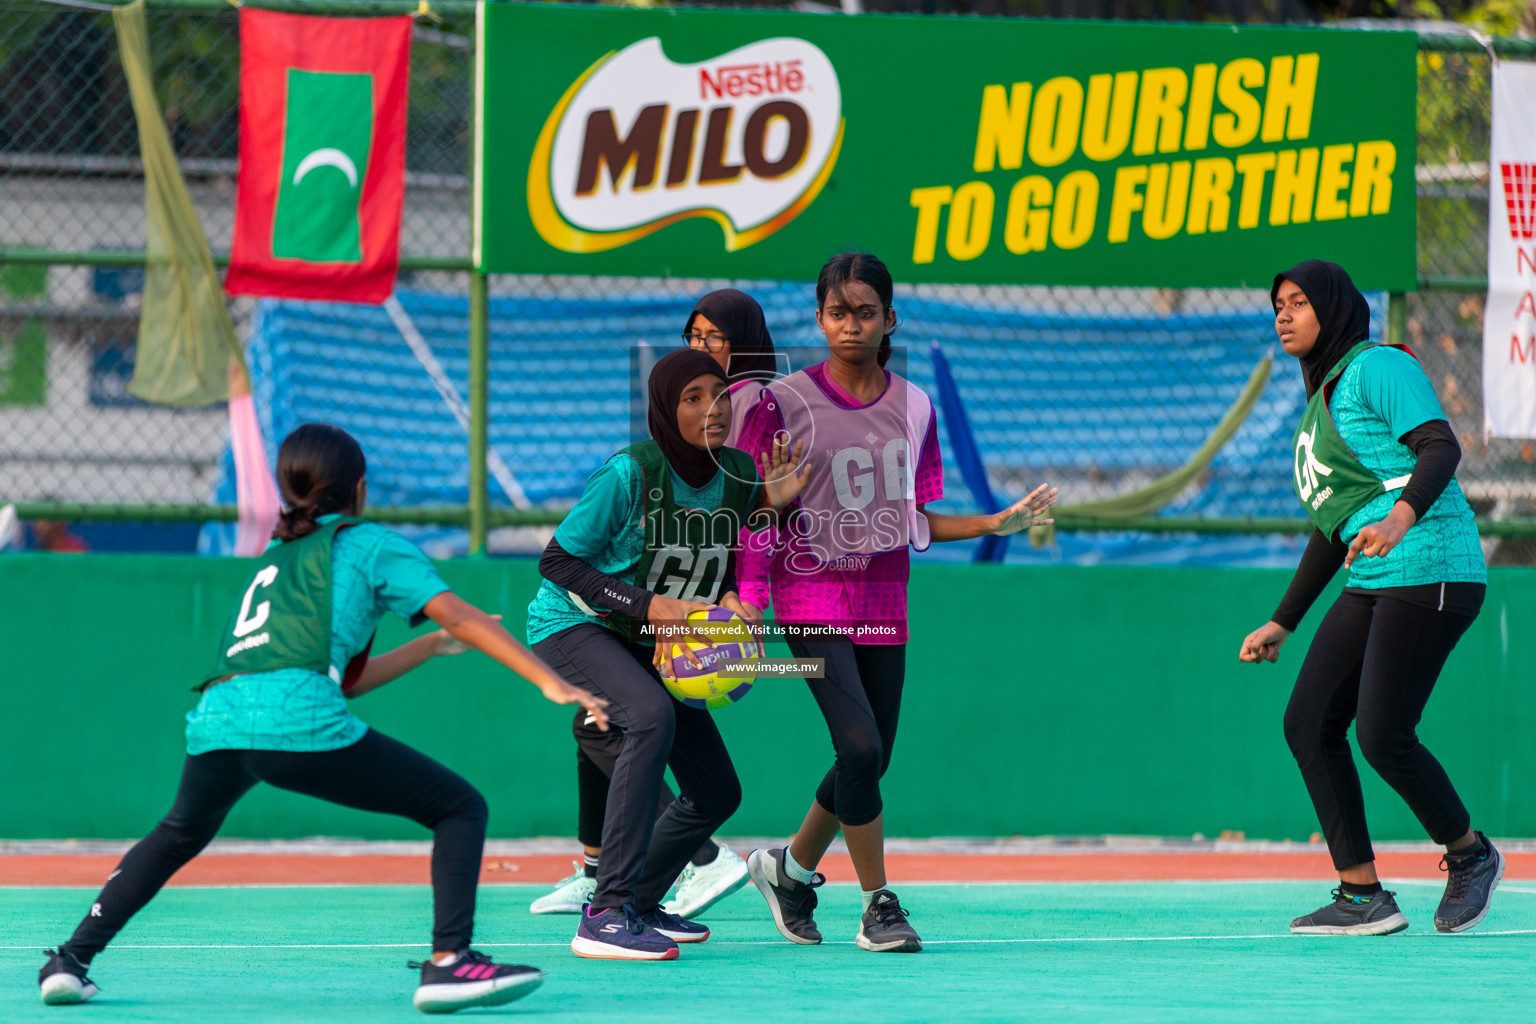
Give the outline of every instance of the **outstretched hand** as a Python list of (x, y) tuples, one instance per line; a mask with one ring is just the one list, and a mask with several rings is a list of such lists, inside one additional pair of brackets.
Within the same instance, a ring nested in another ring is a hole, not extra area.
[(566, 705), (576, 703), (586, 709), (593, 721), (601, 731), (607, 731), (609, 719), (605, 710), (608, 701), (561, 679), (552, 679), (539, 684), (539, 688), (545, 697), (556, 704)]
[[(471, 645), (455, 638), (444, 629), (439, 629), (432, 634), (435, 642), (434, 656), (439, 657), (452, 656), (462, 654), (474, 649)], [(498, 614), (494, 614), (489, 617), (499, 623), (504, 616)]]
[(810, 469), (809, 461), (801, 467), (800, 460), (804, 444), (803, 439), (795, 441), (791, 452), (788, 435), (782, 431), (773, 438), (771, 450), (762, 454), (760, 460), (766, 500), (771, 508), (780, 509), (787, 505), (799, 495), (807, 482)]
[(1007, 536), (1021, 531), (1031, 526), (1050, 524), (1055, 520), (1041, 517), (1056, 502), (1059, 489), (1043, 484), (1007, 509), (994, 515), (996, 526), (989, 532), (999, 536)]

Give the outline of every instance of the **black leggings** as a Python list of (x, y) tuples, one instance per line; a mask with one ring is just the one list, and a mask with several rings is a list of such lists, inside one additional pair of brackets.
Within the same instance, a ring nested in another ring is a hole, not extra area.
[[(642, 913), (654, 909), (695, 851), (736, 811), (741, 799), (741, 787), (717, 727), (708, 711), (683, 705), (670, 696), (651, 662), (652, 649), (625, 641), (603, 626), (586, 623), (563, 630), (534, 645), (534, 652), (567, 680), (607, 699), (611, 724), (622, 730), (622, 740), (611, 772), (596, 890), (591, 904), (596, 910), (632, 904)], [(656, 814), (665, 768), (670, 767), (679, 786), (680, 795), (657, 818)]]
[(905, 645), (860, 645), (845, 640), (817, 641), (790, 639), (787, 644), (798, 658), (825, 658), (825, 678), (806, 681), (827, 723), (835, 750), (835, 761), (818, 786), (814, 799), (845, 826), (860, 826), (874, 821), (884, 809), (879, 782), (888, 769), (896, 736), (905, 671)]
[(1346, 736), (1352, 720), (1356, 721), (1356, 739), (1366, 761), (1404, 799), (1435, 843), (1446, 845), (1466, 834), (1471, 818), (1439, 762), (1418, 740), (1416, 728), (1445, 660), (1476, 617), (1422, 607), (1390, 597), (1345, 591), (1325, 616), (1304, 660), (1284, 718), (1285, 735), (1300, 768), (1324, 832), (1335, 867), (1341, 869), (1374, 861), (1358, 773)]
[[(578, 841), (585, 847), (602, 847), (602, 828), (606, 813), (611, 778), (623, 742), (623, 731), (614, 725), (604, 732), (595, 725), (586, 709), (578, 708), (572, 728), (577, 744), (578, 807)], [(717, 855), (718, 849), (712, 840), (706, 840), (692, 856), (693, 864), (708, 864)], [(664, 780), (660, 789), (656, 815), (658, 819), (677, 796)]]
[(237, 801), (260, 781), (353, 808), (407, 817), (434, 831), (431, 873), (434, 896), (433, 950), (461, 950), (471, 943), (476, 893), (487, 821), (487, 806), (482, 796), (466, 780), (423, 754), (372, 729), (352, 746), (324, 752), (294, 752), (255, 750), (218, 750), (187, 757), (174, 805), (152, 832), (127, 852), (64, 949), (83, 963), (89, 963), (182, 866), (191, 860), (210, 842)]

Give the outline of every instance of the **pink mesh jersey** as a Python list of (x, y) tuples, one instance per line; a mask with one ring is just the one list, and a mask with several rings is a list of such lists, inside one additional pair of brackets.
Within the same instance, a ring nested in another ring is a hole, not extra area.
[(740, 440), (752, 410), (762, 396), (765, 386), (763, 381), (749, 379), (735, 382), (729, 386), (728, 392), (732, 414), (732, 423), (727, 435), (726, 445), (730, 447), (741, 448)]
[(915, 506), (943, 498), (942, 465), (932, 403), (920, 389), (887, 370), (887, 390), (874, 401), (861, 406), (831, 379), (824, 362), (770, 384), (743, 424), (740, 447), (758, 459), (781, 429), (807, 444), (803, 457), (812, 463), (812, 481), (797, 504), (800, 517), (791, 528), (743, 534), (739, 573), (741, 598), (763, 608), (772, 600), (776, 621), (782, 625), (832, 625), (858, 643), (899, 644), (907, 642), (907, 584), (910, 573), (909, 546), (927, 547), (927, 523)]

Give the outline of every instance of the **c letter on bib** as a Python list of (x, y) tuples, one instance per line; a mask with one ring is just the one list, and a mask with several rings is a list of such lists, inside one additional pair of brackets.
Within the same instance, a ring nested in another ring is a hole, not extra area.
[(263, 601), (252, 611), (251, 604), (257, 588), (270, 586), (278, 576), (279, 570), (277, 566), (266, 566), (257, 573), (246, 593), (233, 632), (234, 637), (241, 638), (259, 629), (267, 622), (271, 608), (270, 601)]

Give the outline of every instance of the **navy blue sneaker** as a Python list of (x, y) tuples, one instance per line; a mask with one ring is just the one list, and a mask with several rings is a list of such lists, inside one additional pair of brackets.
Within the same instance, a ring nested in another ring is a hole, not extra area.
[(99, 991), (98, 987), (86, 977), (86, 966), (64, 951), (50, 949), (45, 951), (50, 958), (38, 974), (42, 1002), (49, 1005), (81, 1003), (95, 996)]
[(1447, 852), (1442, 858), (1440, 870), (1448, 872), (1447, 887), (1434, 919), (1437, 932), (1452, 933), (1466, 931), (1481, 922), (1487, 914), (1492, 891), (1498, 886), (1505, 870), (1505, 861), (1486, 836), (1478, 831), (1477, 836), (1482, 843), (1482, 850), (1475, 854)]
[(641, 921), (649, 927), (678, 943), (696, 943), (706, 941), (711, 933), (708, 927), (657, 908), (640, 916)]
[(464, 950), (455, 960), (440, 966), (431, 961), (409, 963), (409, 968), (421, 970), (421, 982), (413, 998), (416, 1008), (427, 1013), (447, 1013), (471, 1007), (502, 1005), (523, 997), (541, 985), (544, 979), (543, 972), (530, 966), (498, 964), (485, 954), (474, 950)]
[(680, 954), (677, 942), (646, 924), (630, 903), (618, 908), (595, 909), (589, 905), (581, 912), (579, 926), (571, 945), (572, 951), (583, 958), (634, 960), (675, 960)]

